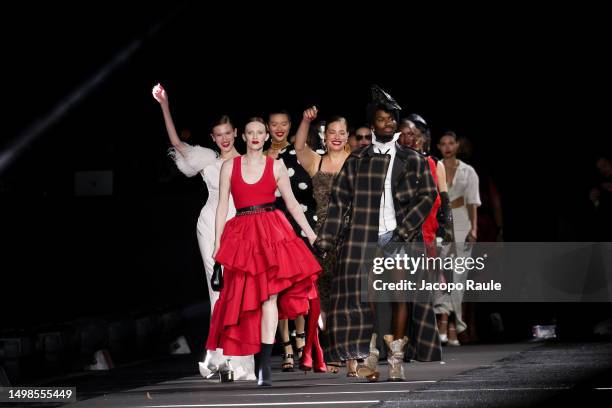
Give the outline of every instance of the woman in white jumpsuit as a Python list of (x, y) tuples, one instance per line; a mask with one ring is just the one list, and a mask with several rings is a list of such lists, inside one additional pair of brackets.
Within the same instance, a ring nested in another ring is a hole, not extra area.
[[(215, 218), (219, 195), (219, 178), (221, 166), (225, 160), (240, 156), (233, 145), (237, 132), (227, 116), (223, 116), (213, 124), (211, 136), (221, 153), (220, 157), (214, 150), (196, 145), (192, 146), (181, 141), (177, 134), (170, 112), (167, 93), (159, 83), (153, 89), (153, 97), (159, 102), (161, 106), (168, 135), (173, 146), (170, 150), (170, 155), (174, 160), (179, 170), (188, 177), (192, 177), (199, 173), (202, 177), (208, 190), (208, 198), (200, 213), (197, 223), (197, 238), (203, 261), (210, 302), (211, 314), (220, 293), (213, 291), (210, 282), (214, 266), (213, 253), (215, 238)], [(209, 378), (215, 374), (230, 358), (235, 380), (255, 380), (253, 356), (238, 356), (230, 357), (223, 355), (222, 348), (214, 351), (208, 351), (204, 362), (199, 363), (200, 372), (204, 377)], [(227, 219), (234, 217), (236, 211), (232, 199), (230, 202)]]
[[(438, 147), (442, 154), (447, 177), (448, 191), (454, 226), (454, 235), (456, 246), (456, 256), (466, 258), (471, 256), (473, 243), (477, 240), (477, 207), (481, 205), (479, 190), (479, 178), (473, 167), (456, 158), (457, 150), (459, 146), (456, 135), (449, 131), (441, 137)], [(456, 335), (466, 330), (466, 325), (462, 316), (462, 304), (465, 290), (454, 290), (450, 293), (446, 292), (436, 292), (434, 303), (435, 312), (440, 317), (439, 326), (441, 342), (456, 346), (460, 345)], [(455, 269), (453, 273), (453, 282), (465, 285), (469, 272)], [(448, 251), (442, 251), (441, 256), (444, 257), (448, 255)], [(446, 325), (448, 329), (448, 335), (446, 331)]]

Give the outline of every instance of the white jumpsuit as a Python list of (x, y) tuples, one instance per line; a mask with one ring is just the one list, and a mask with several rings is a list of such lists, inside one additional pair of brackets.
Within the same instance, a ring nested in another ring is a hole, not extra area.
[[(170, 155), (174, 160), (179, 170), (188, 177), (192, 177), (200, 173), (208, 189), (208, 198), (200, 213), (197, 223), (197, 238), (204, 265), (205, 275), (210, 300), (211, 314), (215, 304), (219, 297), (219, 293), (212, 290), (210, 282), (214, 264), (213, 254), (215, 237), (215, 221), (216, 211), (219, 199), (219, 185), (220, 171), (224, 160), (218, 157), (213, 150), (196, 145), (192, 146), (184, 143), (184, 155), (171, 148)], [(235, 379), (255, 380), (253, 356), (232, 356), (231, 361)], [(225, 362), (229, 357), (223, 355), (222, 348), (215, 351), (209, 351), (205, 363), (199, 363), (201, 374), (206, 377), (211, 373), (210, 369), (219, 366)], [(227, 219), (233, 218), (236, 212), (233, 201), (230, 196)]]

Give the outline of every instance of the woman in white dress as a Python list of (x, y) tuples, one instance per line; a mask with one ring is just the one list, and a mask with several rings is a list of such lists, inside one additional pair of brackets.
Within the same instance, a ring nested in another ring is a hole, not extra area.
[[(211, 315), (215, 304), (219, 297), (219, 293), (212, 290), (210, 281), (213, 272), (214, 260), (212, 256), (214, 248), (215, 236), (215, 220), (216, 210), (219, 198), (219, 178), (221, 166), (225, 160), (240, 156), (234, 146), (237, 131), (227, 116), (223, 116), (212, 125), (211, 138), (220, 151), (220, 155), (210, 149), (197, 145), (193, 146), (183, 142), (178, 137), (169, 108), (168, 96), (162, 85), (158, 84), (153, 89), (153, 96), (160, 104), (169, 138), (173, 146), (170, 150), (170, 154), (180, 171), (188, 177), (200, 174), (204, 180), (208, 190), (208, 199), (201, 211), (197, 223), (197, 238), (203, 261), (211, 308)], [(204, 362), (199, 363), (201, 373), (204, 377), (209, 378), (222, 368), (230, 357), (224, 356), (221, 348), (214, 351), (208, 351)], [(231, 365), (234, 371), (234, 379), (255, 380), (253, 356), (237, 356), (231, 358)], [(227, 219), (234, 217), (235, 213), (234, 201), (230, 199)]]
[[(471, 257), (471, 249), (477, 238), (477, 207), (481, 205), (479, 190), (479, 178), (473, 167), (456, 158), (459, 145), (456, 134), (448, 130), (441, 138), (437, 146), (443, 157), (443, 162), (446, 172), (449, 199), (452, 212), (454, 227), (454, 235), (458, 257)], [(436, 314), (439, 315), (439, 326), (441, 342), (454, 346), (460, 345), (456, 335), (465, 330), (467, 326), (463, 320), (461, 308), (464, 292), (459, 290), (454, 290), (450, 293), (436, 294), (435, 305)], [(465, 284), (468, 272), (461, 273), (453, 271), (453, 281)], [(440, 256), (446, 256), (443, 252)]]

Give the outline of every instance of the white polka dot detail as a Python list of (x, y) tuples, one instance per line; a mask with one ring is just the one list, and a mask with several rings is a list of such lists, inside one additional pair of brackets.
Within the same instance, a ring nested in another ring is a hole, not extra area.
[(325, 153), (325, 151), (321, 149), (317, 149), (316, 152), (317, 153), (320, 155), (326, 154)]
[(309, 209), (308, 208), (306, 205), (302, 204), (300, 204), (303, 212), (305, 212)]
[(300, 232), (301, 236), (306, 237), (308, 236), (305, 234), (303, 230), (301, 230), (301, 234)]
[(314, 215), (313, 218), (314, 221), (318, 221), (318, 219), (317, 215)]
[(293, 177), (295, 173), (295, 170), (293, 168), (289, 168), (287, 169), (289, 177)]
[(295, 149), (294, 151), (293, 149), (289, 151), (289, 154), (292, 155), (296, 155)]
[(302, 190), (306, 190), (308, 187), (308, 185), (307, 184), (302, 182), (298, 184), (298, 188)]
[(281, 197), (281, 194), (279, 190), (277, 189), (276, 188), (275, 195), (277, 197)]

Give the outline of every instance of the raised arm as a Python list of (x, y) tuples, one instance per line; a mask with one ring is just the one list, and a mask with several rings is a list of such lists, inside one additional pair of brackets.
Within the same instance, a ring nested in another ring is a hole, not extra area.
[(308, 223), (303, 211), (297, 200), (296, 200), (292, 191), (287, 170), (284, 164), (281, 160), (276, 160), (274, 163), (274, 172), (278, 189), (285, 203), (286, 207), (289, 212), (306, 235), (310, 243), (313, 244), (316, 238), (316, 235)]
[(157, 84), (153, 89), (153, 97), (160, 103), (168, 135), (173, 148), (169, 149), (169, 155), (175, 162), (179, 170), (188, 177), (193, 177), (216, 160), (217, 154), (211, 149), (196, 145), (194, 146), (188, 144), (181, 141), (178, 136), (173, 122), (169, 107), (168, 96), (161, 84)]
[(296, 134), (294, 146), (297, 158), (301, 165), (308, 173), (311, 177), (316, 173), (321, 156), (311, 149), (306, 143), (311, 122), (317, 117), (318, 109), (314, 106), (304, 111), (302, 120)]
[(213, 259), (219, 250), (221, 237), (225, 226), (228, 211), (230, 195), (230, 184), (232, 169), (233, 159), (229, 160), (226, 160), (221, 167), (219, 183), (219, 199), (216, 211), (215, 222), (215, 242), (213, 254)]
[(182, 155), (186, 154), (185, 150), (184, 145), (179, 138), (170, 112), (169, 105), (168, 96), (165, 90), (162, 85), (158, 83), (158, 84), (154, 86), (152, 92), (153, 96), (159, 103), (161, 107), (168, 136), (173, 147)]

